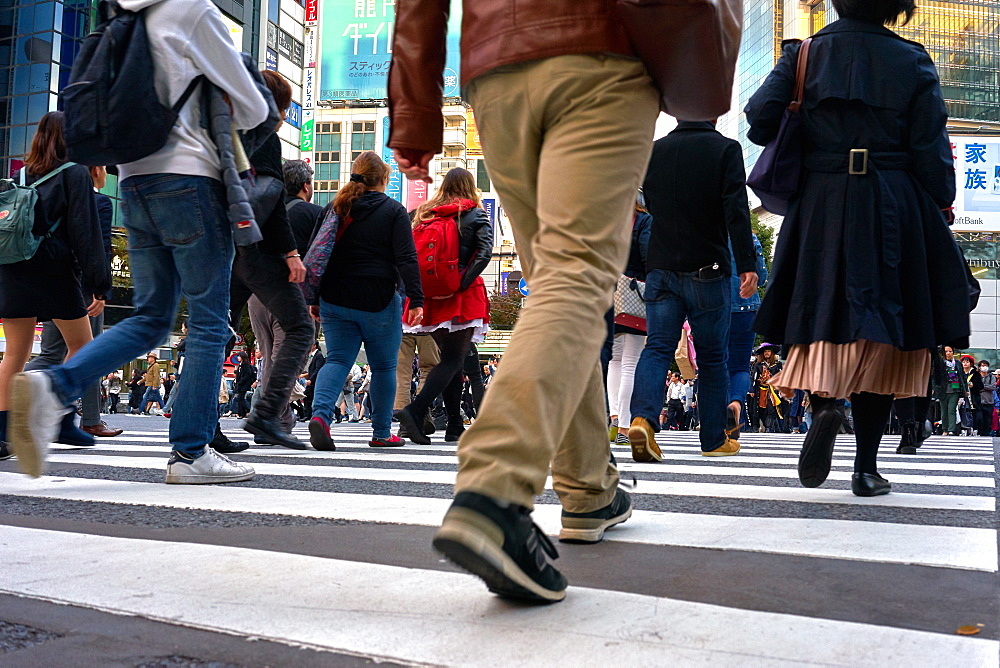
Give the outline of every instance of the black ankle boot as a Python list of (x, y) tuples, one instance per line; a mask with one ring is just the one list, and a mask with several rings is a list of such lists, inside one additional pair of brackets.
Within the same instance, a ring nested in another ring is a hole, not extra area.
[(445, 434), (445, 442), (458, 442), (465, 429), (463, 422), (460, 418), (449, 420), (449, 422)]
[(917, 424), (912, 421), (906, 421), (901, 427), (901, 441), (896, 450), (897, 454), (917, 454)]

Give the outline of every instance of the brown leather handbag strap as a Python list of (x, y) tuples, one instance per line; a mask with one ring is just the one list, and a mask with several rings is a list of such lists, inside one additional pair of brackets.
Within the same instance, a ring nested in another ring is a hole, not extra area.
[(794, 98), (789, 107), (789, 111), (798, 112), (804, 100), (804, 94), (808, 61), (808, 55), (812, 41), (811, 37), (804, 40), (801, 44), (798, 54), (798, 58), (796, 74), (796, 84)]

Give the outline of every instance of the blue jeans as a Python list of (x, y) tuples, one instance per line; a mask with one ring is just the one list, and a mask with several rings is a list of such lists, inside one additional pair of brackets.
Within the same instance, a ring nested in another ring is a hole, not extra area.
[(157, 403), (160, 409), (164, 409), (164, 403), (159, 389), (157, 388), (148, 387), (143, 397), (140, 409), (144, 411), (149, 402), (153, 402)]
[(187, 299), (189, 315), (184, 373), (185, 391), (176, 397), (176, 417), (170, 420), (169, 435), (173, 449), (191, 456), (200, 456), (214, 435), (224, 350), (230, 332), (228, 323), (230, 274), (234, 253), (231, 229), (227, 218), (224, 187), (219, 181), (205, 177), (159, 174), (130, 177), (121, 184), (125, 226), (128, 230), (130, 267), (134, 285), (134, 314), (95, 339), (64, 364), (50, 369), (58, 396), (66, 407), (92, 382), (163, 343), (172, 330), (181, 294)]
[(654, 270), (647, 275), (645, 295), (648, 331), (646, 345), (637, 365), (631, 405), (632, 416), (646, 418), (657, 432), (666, 383), (685, 319), (689, 320), (697, 352), (699, 403), (701, 423), (700, 439), (703, 452), (715, 450), (724, 443), (727, 400), (729, 395), (729, 378), (727, 366), (731, 295), (729, 276), (708, 280), (697, 279), (696, 274)]
[[(337, 306), (320, 300), (321, 321), (328, 348), (326, 363), (318, 373), (313, 400), (313, 415), (321, 418), (329, 424), (332, 419), (334, 407), (363, 343), (366, 351), (371, 377), (369, 392), (373, 409), (371, 415), (374, 438), (388, 438), (391, 434), (392, 409), (395, 395), (396, 367), (402, 336), (402, 298), (397, 294), (386, 308), (379, 312), (369, 312)], [(345, 397), (350, 403), (354, 400), (353, 393)], [(352, 404), (348, 411), (355, 410)]]
[(753, 323), (756, 315), (755, 311), (731, 312), (728, 348), (728, 362), (730, 390), (728, 404), (738, 400), (743, 406), (741, 413), (742, 422), (746, 423), (746, 399), (751, 385), (750, 362), (756, 335), (753, 329)]

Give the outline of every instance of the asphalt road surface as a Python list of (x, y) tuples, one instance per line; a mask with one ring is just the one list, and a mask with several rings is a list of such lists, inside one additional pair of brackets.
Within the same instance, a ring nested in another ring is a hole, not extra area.
[[(456, 468), (455, 447), (436, 434), (432, 445), (380, 450), (369, 448), (370, 424), (335, 425), (336, 453), (257, 446), (233, 458), (252, 463), (259, 474), (251, 482), (215, 486), (165, 486), (168, 420), (160, 417), (108, 416), (106, 421), (127, 431), (90, 449), (54, 446), (47, 476), (35, 481), (18, 474), (14, 461), (0, 462), (0, 666), (354, 666), (374, 663), (479, 666), (693, 665), (990, 666), (1000, 665), (997, 484), (1000, 449), (990, 438), (933, 437), (916, 456), (894, 455), (895, 437), (886, 437), (880, 470), (893, 484), (892, 495), (860, 499), (849, 493), (853, 438), (840, 436), (830, 480), (820, 489), (800, 488), (794, 468), (802, 436), (745, 434), (741, 454), (727, 459), (700, 458), (696, 432), (662, 436), (665, 460), (658, 464), (634, 464), (626, 447), (614, 449), (623, 472), (637, 479), (634, 517), (594, 546), (559, 545), (558, 566), (571, 582), (568, 598), (555, 606), (531, 607), (502, 601), (433, 552), (429, 541), (449, 502)], [(559, 532), (559, 509), (553, 493), (545, 492), (535, 511), (536, 520), (550, 535)], [(222, 420), (231, 438), (245, 437), (237, 420)], [(970, 627), (976, 635), (958, 635), (959, 627)]]

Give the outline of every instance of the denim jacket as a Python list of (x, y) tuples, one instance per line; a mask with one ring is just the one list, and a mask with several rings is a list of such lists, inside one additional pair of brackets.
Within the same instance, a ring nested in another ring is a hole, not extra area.
[[(731, 282), (732, 286), (732, 301), (731, 312), (757, 311), (761, 304), (760, 292), (755, 292), (749, 299), (743, 299), (740, 295), (741, 280), (737, 271), (735, 261), (732, 257), (732, 246), (730, 241), (730, 250), (732, 266)], [(755, 233), (753, 239), (757, 265), (756, 272), (758, 276), (758, 287), (765, 287), (768, 277), (768, 273), (762, 247)]]

